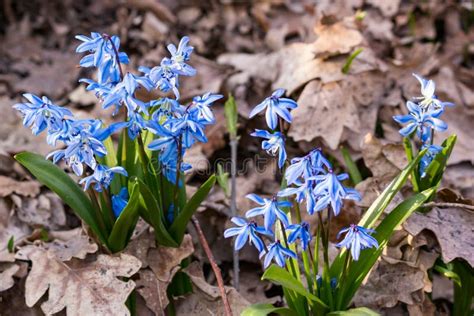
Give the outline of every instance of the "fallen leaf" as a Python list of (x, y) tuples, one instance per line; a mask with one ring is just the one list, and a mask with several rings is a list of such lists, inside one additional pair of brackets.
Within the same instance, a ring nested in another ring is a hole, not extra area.
[[(85, 259), (88, 254), (95, 253), (98, 249), (97, 244), (93, 243), (88, 236), (83, 234), (82, 228), (77, 228), (70, 231), (64, 232), (53, 232), (49, 234), (49, 238), (55, 238), (52, 242), (44, 243), (43, 248), (53, 254), (58, 259), (61, 261), (68, 261), (72, 259), (72, 258)], [(58, 237), (63, 237), (59, 240)]]
[(4, 198), (0, 198), (0, 262), (14, 262), (14, 255), (8, 251), (8, 243), (11, 238), (13, 238), (14, 246), (18, 245), (20, 242), (29, 236), (32, 230), (31, 228), (20, 220), (19, 220), (17, 215), (13, 210), (12, 212), (10, 206)]
[(9, 263), (5, 264), (0, 264), (0, 292), (7, 290), (12, 287), (15, 283), (14, 279), (13, 278), (14, 274), (21, 268), (16, 264), (12, 264)]
[(21, 256), (25, 256), (32, 261), (32, 268), (26, 280), (25, 291), (26, 304), (30, 307), (34, 306), (43, 295), (49, 290), (48, 300), (41, 304), (41, 308), (45, 314), (52, 314), (57, 313), (66, 308), (68, 315), (131, 315), (124, 303), (135, 286), (134, 282), (130, 280), (124, 283), (116, 277), (130, 277), (138, 271), (141, 265), (139, 260), (129, 255), (121, 254), (117, 256), (98, 255), (96, 261), (91, 262), (74, 259), (68, 262), (63, 262), (46, 250), (33, 246), (27, 246), (20, 249)]
[(34, 198), (20, 198), (19, 196), (13, 195), (11, 197), (19, 218), (21, 220), (31, 226), (43, 226), (50, 229), (54, 229), (63, 228), (66, 223), (66, 217), (63, 203), (58, 196), (50, 192), (49, 192)]
[(474, 217), (472, 213), (460, 208), (439, 208), (435, 207), (426, 214), (418, 213), (414, 213), (402, 226), (411, 234), (415, 236), (425, 229), (432, 231), (436, 236), (441, 248), (441, 254), (443, 259), (446, 263), (458, 258), (464, 258), (472, 267), (474, 264), (474, 243), (472, 239), (474, 232)]
[[(193, 293), (180, 300), (176, 303), (176, 315), (225, 315), (223, 304), (218, 287), (208, 284), (205, 280), (199, 263), (194, 262), (183, 271), (188, 274), (193, 284)], [(228, 298), (233, 314), (240, 315), (245, 308), (251, 304), (241, 296), (237, 290), (231, 287), (225, 287)]]
[(382, 12), (385, 17), (391, 17), (397, 13), (400, 5), (401, 0), (393, 0), (389, 1), (381, 0), (367, 0), (366, 2), (371, 5), (377, 8)]
[(4, 197), (9, 195), (13, 193), (20, 194), (18, 195), (33, 197), (39, 194), (41, 185), (36, 181), (18, 181), (14, 179), (4, 176), (0, 176), (0, 197)]
[(348, 23), (340, 22), (327, 25), (320, 22), (315, 28), (315, 32), (318, 36), (318, 37), (314, 44), (316, 48), (314, 52), (316, 57), (321, 57), (325, 58), (331, 56), (348, 53), (355, 47), (361, 44), (363, 40), (361, 33), (353, 27), (348, 26)]

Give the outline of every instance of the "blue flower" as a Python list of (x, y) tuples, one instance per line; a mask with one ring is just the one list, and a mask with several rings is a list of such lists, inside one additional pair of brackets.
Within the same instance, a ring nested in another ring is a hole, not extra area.
[(424, 143), (428, 142), (431, 136), (431, 129), (438, 131), (443, 131), (447, 129), (447, 124), (438, 118), (443, 112), (443, 109), (432, 110), (428, 109), (424, 109), (415, 103), (408, 101), (407, 106), (410, 113), (407, 115), (398, 115), (393, 117), (395, 121), (401, 124), (407, 124), (405, 127), (399, 130), (399, 133), (405, 137), (407, 137), (416, 131), (418, 136), (421, 140)]
[(204, 133), (204, 129), (205, 127), (194, 114), (196, 113), (189, 113), (187, 112), (182, 115), (178, 115), (174, 118), (168, 120), (165, 125), (168, 125), (171, 132), (176, 134), (181, 135), (181, 139), (183, 148), (189, 148), (193, 145), (196, 140), (203, 143), (207, 142), (207, 138)]
[(190, 111), (196, 111), (196, 117), (200, 120), (205, 124), (211, 124), (215, 123), (215, 119), (213, 114), (209, 107), (214, 102), (222, 98), (222, 95), (216, 94), (207, 93), (202, 96), (197, 96), (193, 98), (193, 102), (190, 106)]
[(419, 82), (421, 86), (421, 91), (422, 97), (415, 98), (420, 101), (419, 105), (423, 108), (427, 108), (432, 107), (432, 109), (444, 109), (445, 106), (454, 106), (454, 104), (450, 102), (443, 102), (439, 100), (435, 94), (435, 88), (436, 88), (434, 80), (428, 80), (416, 74), (412, 74)]
[(188, 46), (189, 41), (189, 37), (185, 36), (179, 42), (178, 49), (174, 44), (170, 44), (167, 46), (168, 50), (171, 54), (171, 59), (173, 68), (178, 74), (188, 76), (193, 76), (196, 74), (196, 70), (191, 66), (186, 64), (185, 61), (189, 61), (191, 53), (192, 53), (194, 48), (192, 46)]
[(279, 168), (282, 168), (286, 160), (287, 156), (285, 149), (285, 142), (283, 134), (279, 132), (269, 133), (268, 131), (257, 129), (250, 135), (256, 137), (264, 138), (267, 139), (262, 142), (262, 149), (266, 150), (267, 153), (275, 157), (278, 152), (278, 164)]
[(337, 238), (339, 238), (341, 234), (346, 233), (344, 239), (335, 246), (340, 247), (344, 247), (351, 250), (352, 259), (356, 261), (359, 259), (361, 249), (377, 247), (379, 246), (376, 239), (370, 235), (376, 231), (352, 224), (351, 223), (350, 227), (343, 229), (338, 233)]
[(127, 115), (128, 119), (126, 123), (127, 125), (128, 130), (128, 134), (131, 140), (134, 140), (147, 126), (147, 121), (143, 118), (142, 114), (139, 113), (135, 111), (129, 111)]
[(88, 189), (92, 183), (95, 183), (94, 188), (97, 192), (102, 192), (102, 190), (108, 188), (108, 187), (113, 179), (114, 174), (117, 173), (126, 176), (128, 175), (126, 171), (123, 167), (118, 167), (120, 166), (110, 168), (104, 165), (97, 165), (92, 175), (88, 176), (84, 178), (79, 181), (80, 184), (84, 184), (84, 192)]
[(306, 155), (307, 156), (292, 158), (290, 166), (286, 169), (285, 176), (288, 186), (296, 182), (298, 178), (302, 177), (306, 179), (324, 171), (324, 168), (330, 169), (332, 168), (330, 163), (323, 155), (320, 148), (316, 148)]
[(264, 250), (264, 243), (260, 236), (256, 235), (259, 234), (267, 235), (271, 236), (271, 232), (267, 231), (262, 227), (257, 226), (256, 222), (254, 221), (247, 222), (245, 219), (238, 217), (234, 217), (230, 220), (239, 227), (228, 228), (224, 233), (224, 237), (227, 238), (234, 236), (238, 236), (235, 240), (234, 246), (235, 250), (240, 250), (245, 244), (248, 240), (250, 244), (253, 244), (257, 249), (260, 252)]
[(31, 127), (34, 135), (37, 135), (47, 128), (50, 129), (59, 130), (63, 128), (63, 120), (65, 116), (74, 116), (68, 109), (55, 105), (44, 95), (42, 99), (35, 95), (27, 93), (22, 95), (31, 103), (19, 103), (14, 105), (13, 108), (19, 111), (23, 116), (23, 125), (27, 127)]
[[(170, 159), (166, 161), (161, 161), (161, 166), (160, 170), (165, 176), (167, 180), (173, 184), (176, 184), (177, 163), (177, 159)], [(181, 172), (184, 172), (192, 168), (190, 164), (182, 162), (180, 165)], [(180, 181), (178, 186), (182, 186), (182, 181)]]
[(144, 67), (139, 67), (139, 71), (143, 72), (151, 81), (154, 85), (154, 87), (166, 93), (172, 90), (178, 100), (180, 96), (179, 89), (179, 82), (178, 73), (172, 68), (173, 64), (171, 60), (167, 58), (165, 58), (161, 61), (160, 66), (156, 66), (152, 68)]
[(248, 194), (246, 197), (251, 200), (260, 205), (260, 206), (247, 211), (245, 216), (248, 218), (253, 217), (260, 215), (264, 215), (264, 226), (266, 230), (270, 231), (272, 226), (275, 222), (277, 218), (282, 222), (284, 227), (287, 227), (289, 224), (288, 218), (284, 211), (281, 210), (282, 207), (290, 207), (291, 203), (288, 201), (278, 201), (276, 197), (271, 198), (273, 199), (262, 198), (255, 194)]
[(286, 197), (292, 195), (296, 195), (295, 199), (299, 203), (306, 200), (306, 209), (311, 216), (314, 213), (316, 201), (316, 199), (313, 193), (316, 182), (313, 180), (307, 180), (304, 182), (299, 181), (301, 180), (297, 180), (293, 183), (297, 187), (287, 187), (276, 194), (280, 197)]
[(313, 192), (317, 200), (314, 211), (320, 211), (330, 205), (331, 205), (334, 215), (337, 216), (340, 212), (343, 203), (342, 200), (345, 199), (360, 200), (360, 195), (356, 190), (349, 188), (345, 188), (340, 181), (348, 179), (348, 175), (344, 173), (337, 175), (331, 170), (328, 173), (315, 176), (311, 179), (318, 181)]
[(304, 221), (300, 223), (302, 224), (294, 224), (290, 225), (285, 229), (290, 232), (289, 236), (288, 237), (288, 243), (295, 243), (297, 239), (299, 239), (303, 250), (306, 250), (312, 238), (312, 237), (309, 231), (309, 224), (305, 221)]
[(176, 100), (169, 98), (159, 98), (161, 99), (151, 101), (150, 104), (150, 108), (154, 107), (158, 107), (158, 109), (154, 112), (152, 117), (156, 122), (160, 122), (163, 117), (167, 119), (168, 118), (172, 117), (174, 113), (176, 113), (183, 114), (184, 112), (182, 109), (181, 105)]
[(129, 197), (128, 195), (128, 191), (126, 187), (123, 187), (117, 195), (113, 195), (111, 199), (112, 201), (112, 207), (115, 217), (118, 218), (126, 206), (128, 202)]
[(260, 254), (260, 258), (261, 258), (266, 255), (264, 262), (264, 268), (267, 268), (270, 264), (273, 259), (279, 267), (284, 267), (286, 263), (285, 260), (290, 257), (296, 259), (296, 254), (292, 251), (282, 246), (279, 240), (274, 241), (276, 242), (270, 244), (268, 247), (268, 252), (262, 251)]
[(427, 148), (427, 151), (421, 159), (420, 161), (419, 168), (419, 172), (421, 177), (425, 177), (426, 175), (426, 170), (438, 153), (443, 149), (441, 146), (435, 145), (425, 145), (420, 149), (424, 149)]
[(266, 109), (266, 121), (269, 128), (273, 130), (276, 129), (278, 122), (278, 117), (282, 118), (289, 123), (293, 120), (289, 111), (290, 109), (294, 109), (297, 107), (297, 103), (293, 100), (286, 98), (281, 98), (285, 91), (284, 89), (278, 89), (273, 92), (271, 96), (267, 98), (261, 103), (256, 106), (251, 112), (249, 116), (251, 118), (262, 111)]
[(160, 151), (159, 157), (161, 161), (167, 161), (171, 159), (177, 160), (178, 150), (178, 134), (171, 131), (155, 121), (148, 121), (148, 128), (153, 134), (160, 136), (153, 140), (148, 146), (149, 149), (153, 151)]

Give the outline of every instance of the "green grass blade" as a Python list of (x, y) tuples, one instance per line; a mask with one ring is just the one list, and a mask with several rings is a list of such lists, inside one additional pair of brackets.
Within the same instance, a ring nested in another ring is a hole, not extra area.
[(42, 156), (37, 154), (27, 152), (23, 152), (15, 155), (15, 159), (35, 176), (37, 180), (46, 186), (60, 197), (64, 203), (65, 203), (85, 222), (104, 245), (107, 245), (107, 239), (103, 231), (99, 226), (99, 222), (98, 218), (100, 210), (95, 210), (92, 205), (91, 201), (81, 188), (62, 170), (57, 166)]
[(353, 183), (356, 184), (360, 183), (362, 180), (362, 176), (356, 164), (352, 158), (348, 150), (344, 147), (342, 147), (341, 150), (344, 160), (350, 176)]
[(380, 314), (368, 308), (364, 307), (360, 307), (358, 308), (351, 309), (344, 311), (338, 311), (332, 312), (327, 314), (327, 316), (379, 316)]
[(292, 310), (288, 308), (282, 307), (276, 307), (271, 304), (255, 304), (246, 308), (241, 314), (241, 316), (265, 316), (271, 314), (276, 314), (282, 316), (298, 316), (295, 311)]
[(353, 61), (363, 50), (363, 48), (358, 48), (348, 57), (344, 65), (341, 70), (344, 74), (348, 74)]

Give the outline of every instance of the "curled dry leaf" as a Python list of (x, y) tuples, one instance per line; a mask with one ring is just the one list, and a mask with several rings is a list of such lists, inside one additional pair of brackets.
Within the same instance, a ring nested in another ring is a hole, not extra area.
[(145, 300), (147, 307), (151, 309), (156, 315), (164, 315), (164, 311), (169, 302), (167, 295), (167, 288), (176, 273), (181, 269), (180, 264), (182, 260), (190, 256), (194, 251), (191, 235), (185, 235), (182, 243), (179, 248), (175, 248), (158, 246), (157, 248), (150, 248), (146, 259), (149, 269), (144, 269), (139, 272), (140, 277), (137, 281), (137, 290)]
[(39, 194), (41, 185), (36, 181), (18, 181), (9, 177), (3, 176), (0, 175), (0, 197), (4, 197), (9, 195), (15, 193), (19, 195), (33, 197)]
[(34, 306), (43, 295), (49, 290), (48, 299), (40, 305), (45, 314), (54, 314), (66, 308), (68, 315), (131, 315), (124, 303), (135, 286), (134, 282), (130, 280), (125, 283), (116, 277), (130, 277), (138, 271), (141, 265), (140, 261), (133, 256), (122, 254), (118, 256), (98, 255), (96, 260), (92, 262), (75, 259), (64, 263), (50, 252), (35, 246), (27, 246), (20, 249), (21, 255), (32, 261), (32, 268), (26, 280), (25, 291), (26, 304), (30, 307)]
[[(218, 287), (208, 284), (205, 280), (199, 263), (194, 262), (183, 271), (188, 274), (193, 284), (193, 293), (183, 299), (178, 301), (176, 305), (176, 315), (225, 315), (224, 308)], [(226, 287), (227, 296), (234, 315), (240, 315), (242, 312), (250, 303), (243, 297), (239, 293), (235, 288), (230, 287)]]
[(31, 226), (43, 226), (50, 229), (57, 229), (66, 226), (66, 216), (63, 203), (58, 196), (50, 192), (49, 192), (34, 198), (26, 198), (28, 197), (20, 198), (19, 196), (13, 195), (11, 197), (19, 218), (22, 221)]
[(404, 228), (411, 234), (416, 236), (425, 229), (432, 231), (436, 236), (441, 248), (441, 252), (444, 262), (449, 262), (456, 258), (463, 258), (472, 266), (474, 266), (474, 243), (472, 237), (474, 234), (474, 214), (460, 208), (439, 208), (435, 207), (426, 214), (419, 213), (415, 213), (403, 224)]
[(20, 266), (16, 264), (7, 263), (5, 264), (0, 264), (0, 292), (4, 291), (12, 287), (15, 283), (13, 276), (17, 273), (20, 268)]
[(95, 253), (98, 249), (97, 244), (93, 243), (88, 236), (83, 234), (81, 228), (77, 228), (72, 230), (64, 232), (54, 232), (50, 234), (50, 237), (54, 237), (58, 238), (51, 242), (43, 244), (44, 249), (52, 253), (55, 257), (61, 261), (68, 261), (72, 259), (72, 258), (85, 259), (88, 254)]

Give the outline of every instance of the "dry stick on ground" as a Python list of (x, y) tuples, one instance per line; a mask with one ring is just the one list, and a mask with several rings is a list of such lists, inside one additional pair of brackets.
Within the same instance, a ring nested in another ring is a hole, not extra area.
[(425, 207), (431, 207), (450, 208), (462, 208), (470, 211), (474, 211), (474, 206), (472, 205), (459, 203), (441, 202), (429, 202), (422, 205)]
[(215, 261), (214, 257), (208, 243), (200, 226), (199, 222), (195, 216), (192, 216), (192, 221), (199, 238), (202, 246), (207, 256), (215, 275), (217, 280), (218, 286), (223, 302), (226, 314), (226, 316), (232, 316), (232, 312), (227, 296), (223, 281), (222, 276), (220, 269)]

